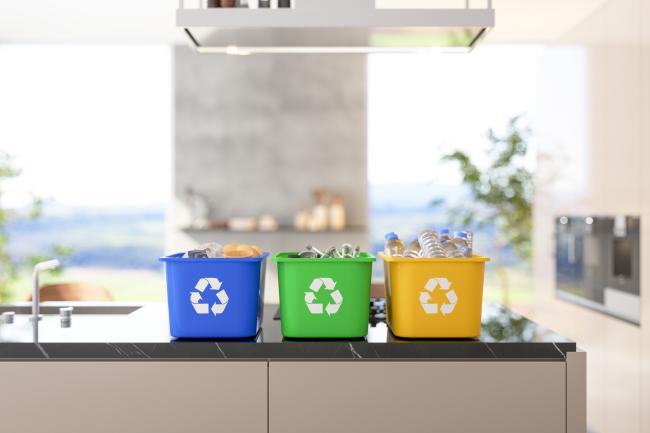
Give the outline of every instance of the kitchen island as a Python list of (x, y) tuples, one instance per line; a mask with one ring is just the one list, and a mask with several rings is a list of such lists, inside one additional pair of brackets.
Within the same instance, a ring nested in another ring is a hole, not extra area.
[(4, 390), (0, 407), (0, 431), (38, 433), (64, 423), (68, 432), (176, 432), (188, 431), (225, 432), (477, 432), (584, 433), (586, 429), (586, 355), (571, 341), (499, 305), (485, 304), (480, 338), (468, 340), (405, 340), (393, 336), (384, 321), (383, 302), (376, 299), (372, 305), (368, 338), (357, 340), (304, 341), (282, 339), (276, 305), (266, 305), (262, 327), (255, 339), (234, 341), (177, 341), (169, 336), (165, 305), (150, 304), (121, 315), (75, 314), (70, 328), (60, 328), (55, 315), (42, 320), (40, 344), (30, 342), (31, 326), (26, 315), (17, 314), (15, 324), (0, 325), (0, 378)]

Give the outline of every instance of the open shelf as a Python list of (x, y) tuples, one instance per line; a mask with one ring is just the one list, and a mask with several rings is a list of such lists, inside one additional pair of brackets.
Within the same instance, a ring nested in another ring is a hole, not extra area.
[(222, 234), (243, 235), (270, 235), (277, 234), (281, 235), (292, 234), (297, 234), (309, 236), (340, 234), (364, 234), (368, 232), (368, 229), (364, 227), (356, 226), (349, 227), (343, 230), (308, 231), (298, 230), (289, 226), (281, 226), (278, 230), (272, 231), (252, 230), (254, 231), (238, 231), (226, 229), (207, 229), (181, 228), (182, 231), (188, 234), (212, 234), (217, 235)]
[(268, 251), (292, 251), (301, 249), (308, 245), (315, 245), (320, 248), (326, 249), (330, 246), (339, 246), (344, 243), (348, 243), (361, 246), (365, 251), (369, 246), (369, 235), (368, 228), (360, 226), (351, 226), (342, 231), (327, 231), (313, 232), (296, 230), (292, 227), (285, 226), (276, 231), (254, 231), (242, 232), (225, 229), (195, 229), (189, 228), (181, 229), (182, 233), (194, 242), (198, 244), (215, 241), (224, 244), (233, 242), (240, 243), (250, 243), (259, 245)]

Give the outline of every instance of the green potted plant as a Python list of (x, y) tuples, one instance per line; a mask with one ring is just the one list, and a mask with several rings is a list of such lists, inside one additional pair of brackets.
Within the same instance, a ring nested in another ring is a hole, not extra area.
[[(489, 145), (486, 151), (488, 164), (480, 164), (464, 151), (457, 150), (442, 157), (443, 161), (457, 164), (462, 176), (462, 182), (468, 189), (470, 197), (461, 203), (453, 205), (449, 211), (450, 222), (461, 227), (472, 227), (477, 230), (492, 226), (496, 229), (495, 246), (492, 256), (494, 264), (503, 292), (503, 304), (509, 304), (509, 279), (502, 259), (504, 248), (510, 246), (517, 256), (526, 263), (530, 263), (532, 239), (533, 173), (527, 162), (531, 132), (529, 127), (521, 125), (522, 116), (516, 116), (509, 120), (503, 135), (499, 135), (492, 129), (488, 130), (487, 135)], [(440, 206), (444, 201), (439, 199), (432, 203)]]

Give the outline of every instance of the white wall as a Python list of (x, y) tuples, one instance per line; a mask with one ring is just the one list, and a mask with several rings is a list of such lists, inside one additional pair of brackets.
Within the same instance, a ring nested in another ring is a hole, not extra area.
[(642, 222), (642, 251), (650, 249), (650, 149), (648, 143), (650, 136), (650, 30), (642, 24), (650, 18), (650, 4), (643, 0), (611, 0), (554, 45), (549, 46), (543, 57), (540, 87), (542, 97), (537, 115), (540, 140), (539, 182), (536, 194), (534, 267), (536, 288), (539, 299), (529, 314), (539, 321), (576, 340), (588, 353), (588, 414), (590, 428), (599, 433), (629, 433), (650, 432), (650, 299), (649, 291), (650, 255), (642, 254), (642, 327), (637, 327), (553, 298), (554, 293), (553, 222), (555, 216), (563, 214), (623, 214), (640, 215)]

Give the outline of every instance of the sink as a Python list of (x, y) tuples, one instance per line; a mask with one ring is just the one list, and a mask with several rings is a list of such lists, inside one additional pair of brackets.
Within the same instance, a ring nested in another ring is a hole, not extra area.
[[(169, 327), (167, 320), (166, 303), (145, 304), (62, 302), (47, 302), (40, 305), (42, 319), (39, 324), (39, 342), (67, 342), (71, 343), (108, 342), (170, 342)], [(0, 306), (0, 313), (12, 310), (15, 314), (14, 324), (0, 324), (0, 342), (33, 342), (31, 315), (31, 302)], [(69, 328), (62, 328), (58, 308), (72, 305), (74, 308)]]
[[(134, 312), (141, 308), (144, 304), (128, 303), (102, 302), (82, 302), (49, 301), (40, 303), (40, 313), (43, 315), (59, 315), (59, 308), (74, 306), (73, 315), (82, 314), (92, 314), (101, 315), (105, 314), (114, 315), (126, 315)], [(19, 315), (32, 313), (32, 302), (16, 302), (18, 303), (0, 305), (0, 314), (7, 312), (14, 312)]]

